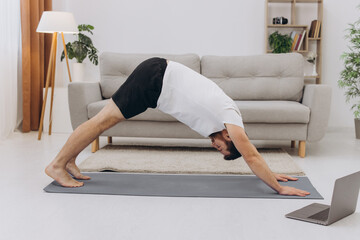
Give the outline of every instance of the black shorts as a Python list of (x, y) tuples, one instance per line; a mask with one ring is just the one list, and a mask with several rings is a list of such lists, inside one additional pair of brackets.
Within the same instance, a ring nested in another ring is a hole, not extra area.
[(155, 108), (162, 89), (163, 79), (167, 64), (166, 59), (154, 57), (146, 60), (139, 65), (135, 69), (117, 91), (112, 95), (112, 99), (118, 107), (125, 118), (128, 119), (143, 112), (148, 108)]

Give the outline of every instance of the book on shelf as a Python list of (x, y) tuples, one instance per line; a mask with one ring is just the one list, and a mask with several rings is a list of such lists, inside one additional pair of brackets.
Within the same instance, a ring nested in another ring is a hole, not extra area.
[(315, 33), (314, 38), (319, 38), (320, 32), (321, 22), (319, 21), (317, 21), (317, 25)]
[(300, 40), (302, 37), (302, 33), (300, 33), (298, 37), (297, 42), (296, 42), (294, 50), (298, 50), (299, 45), (300, 41)]
[(292, 44), (291, 51), (295, 50), (294, 49), (299, 36), (297, 32), (294, 37), (293, 43)]
[(314, 34), (314, 30), (316, 26), (316, 21), (318, 20), (313, 20), (310, 25), (309, 36), (311, 38), (312, 38)]
[(319, 38), (320, 36), (321, 22), (317, 20), (313, 20), (311, 23), (309, 33), (309, 37), (312, 38)]
[(296, 50), (300, 50), (305, 36), (306, 32), (306, 30), (304, 30), (301, 35), (301, 37), (299, 41), (298, 48), (297, 46)]
[(296, 33), (295, 31), (294, 31), (293, 30), (290, 34), (290, 36), (292, 39), (293, 41)]
[(313, 38), (315, 37), (315, 33), (317, 25), (318, 20), (317, 22), (317, 20), (313, 20), (311, 23), (311, 25), (309, 33), (309, 37)]

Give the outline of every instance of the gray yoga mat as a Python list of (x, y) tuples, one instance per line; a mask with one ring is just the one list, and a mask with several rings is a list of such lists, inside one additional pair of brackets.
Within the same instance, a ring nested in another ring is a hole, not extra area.
[(93, 179), (89, 180), (84, 180), (84, 186), (76, 188), (67, 188), (63, 187), (54, 181), (43, 189), (50, 193), (66, 193), (89, 194), (120, 195), (149, 196), (180, 197), (202, 197), (225, 198), (273, 198), (314, 199), (323, 199), (322, 197), (313, 186), (307, 177), (298, 177), (299, 181), (280, 182), (280, 184), (295, 187), (312, 193), (306, 197), (290, 196), (284, 196), (278, 194), (255, 176), (243, 175), (196, 175), (174, 174), (149, 174), (101, 172), (99, 173), (86, 173)]

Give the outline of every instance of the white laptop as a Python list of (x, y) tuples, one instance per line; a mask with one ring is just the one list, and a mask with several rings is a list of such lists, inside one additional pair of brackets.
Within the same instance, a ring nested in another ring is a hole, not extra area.
[(329, 225), (345, 217), (350, 215), (355, 212), (357, 203), (360, 185), (360, 171), (338, 179), (335, 182), (331, 205), (327, 205), (315, 203), (309, 205), (305, 207), (285, 215), (288, 218), (305, 221), (313, 223), (325, 225)]

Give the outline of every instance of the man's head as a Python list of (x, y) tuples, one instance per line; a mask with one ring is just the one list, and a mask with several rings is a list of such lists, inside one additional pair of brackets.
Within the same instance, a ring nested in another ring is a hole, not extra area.
[(236, 148), (233, 143), (226, 129), (223, 130), (219, 132), (214, 133), (209, 136), (211, 140), (213, 148), (214, 147), (215, 148), (224, 155), (224, 159), (227, 160), (233, 160), (239, 157), (241, 157), (241, 155)]

